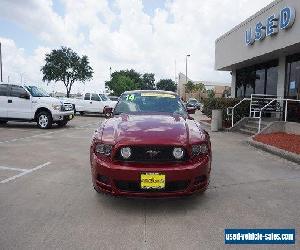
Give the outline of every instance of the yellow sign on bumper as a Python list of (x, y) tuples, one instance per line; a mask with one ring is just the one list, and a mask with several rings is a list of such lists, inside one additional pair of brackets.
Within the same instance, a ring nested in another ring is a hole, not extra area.
[(141, 188), (144, 189), (161, 189), (165, 188), (165, 176), (164, 174), (156, 173), (143, 173), (145, 174), (141, 174)]

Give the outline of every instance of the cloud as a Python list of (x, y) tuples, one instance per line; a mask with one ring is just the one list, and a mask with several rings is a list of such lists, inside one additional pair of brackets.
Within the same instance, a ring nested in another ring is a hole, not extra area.
[(166, 1), (164, 8), (157, 8), (151, 16), (147, 13), (141, 0), (117, 0), (113, 2), (104, 0), (84, 0), (80, 1), (66, 0), (60, 0), (64, 8), (64, 16), (60, 15), (54, 11), (53, 2), (49, 0), (30, 0), (26, 1), (16, 0), (1, 0), (0, 16), (18, 24), (38, 38), (41, 45), (30, 55), (26, 55), (23, 49), (17, 48), (14, 42), (8, 38), (0, 38), (5, 48), (7, 58), (3, 58), (8, 73), (16, 76), (23, 71), (33, 81), (41, 81), (40, 67), (42, 66), (45, 52), (63, 45), (69, 46), (80, 54), (86, 54), (90, 59), (91, 64), (95, 72), (95, 76), (92, 83), (87, 84), (87, 88), (96, 87), (103, 88), (105, 80), (109, 79), (109, 66), (114, 70), (133, 68), (140, 72), (154, 72), (157, 78), (174, 78), (175, 71), (174, 64), (175, 59), (177, 63), (177, 71), (185, 72), (185, 55), (190, 53), (188, 72), (189, 77), (195, 80), (204, 80), (230, 82), (230, 73), (214, 71), (214, 43), (215, 39), (272, 1), (270, 0), (218, 0), (202, 1), (182, 0)]

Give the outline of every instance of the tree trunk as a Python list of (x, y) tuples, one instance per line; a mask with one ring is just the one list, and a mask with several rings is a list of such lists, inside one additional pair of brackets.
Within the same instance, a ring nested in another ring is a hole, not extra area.
[(67, 95), (68, 99), (71, 91), (72, 86), (74, 82), (71, 80), (71, 82), (68, 82)]

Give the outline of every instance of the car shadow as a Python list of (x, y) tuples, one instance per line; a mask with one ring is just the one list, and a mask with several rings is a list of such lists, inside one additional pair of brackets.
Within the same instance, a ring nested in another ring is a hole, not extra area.
[(89, 113), (82, 115), (81, 115), (77, 113), (75, 116), (80, 117), (99, 117), (104, 118), (106, 117), (102, 114), (97, 114)]
[(40, 130), (41, 131), (50, 131), (54, 129), (55, 130), (70, 128), (74, 127), (68, 125), (64, 127), (61, 127), (55, 124), (54, 123), (51, 129), (39, 129), (39, 127), (35, 124), (37, 123), (29, 123), (15, 122), (17, 123), (11, 122), (6, 123), (8, 124), (2, 124), (1, 123), (0, 128), (5, 128), (22, 129), (27, 129), (27, 128)]
[(171, 198), (136, 198), (116, 197), (108, 195), (102, 194), (96, 194), (98, 200), (101, 205), (118, 212), (122, 213), (130, 211), (131, 214), (133, 211), (140, 212), (141, 210), (146, 211), (151, 211), (151, 214), (159, 214), (163, 213), (182, 214), (188, 211), (198, 209), (209, 199), (212, 199), (208, 189), (205, 193), (196, 194), (189, 196), (185, 197)]

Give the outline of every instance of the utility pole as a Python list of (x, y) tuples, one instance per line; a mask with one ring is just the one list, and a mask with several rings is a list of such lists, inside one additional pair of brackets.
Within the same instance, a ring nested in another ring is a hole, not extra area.
[(20, 73), (21, 86), (23, 83), (23, 77), (24, 73)]
[(2, 66), (2, 50), (1, 41), (0, 44), (0, 72), (1, 70), (0, 77), (0, 81), (3, 82)]
[(184, 89), (185, 97), (185, 102), (186, 100), (186, 86), (188, 82), (188, 78), (187, 73), (188, 72), (187, 67), (188, 67), (187, 64), (187, 60), (189, 56), (190, 58), (190, 54), (189, 54), (187, 55), (186, 56), (186, 84)]

